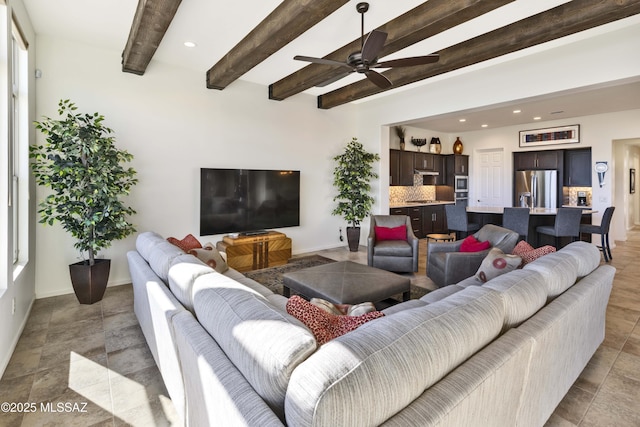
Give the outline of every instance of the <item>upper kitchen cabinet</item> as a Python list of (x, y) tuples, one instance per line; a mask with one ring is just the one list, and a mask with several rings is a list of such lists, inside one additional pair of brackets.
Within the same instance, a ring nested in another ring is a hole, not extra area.
[(543, 170), (552, 169), (550, 170), (558, 169), (562, 162), (562, 151), (556, 150), (549, 150), (545, 151), (539, 151), (517, 152), (513, 152), (514, 160), (514, 166), (515, 170)]
[(414, 152), (409, 151), (397, 150), (392, 149), (390, 152), (390, 180), (389, 184), (392, 186), (413, 186), (414, 170)]
[(414, 167), (419, 170), (434, 171), (434, 162), (436, 155), (428, 153), (416, 152), (414, 155)]
[(565, 166), (564, 171), (564, 186), (583, 187), (591, 187), (592, 183), (591, 162), (591, 148), (581, 149), (566, 150), (564, 154), (564, 162)]
[(442, 155), (434, 155), (434, 164), (433, 171), (439, 173), (434, 176), (425, 175), (423, 178), (423, 185), (446, 185), (446, 157)]
[(465, 176), (469, 174), (469, 155), (456, 155), (447, 155), (447, 164), (446, 166), (448, 175), (460, 175)]

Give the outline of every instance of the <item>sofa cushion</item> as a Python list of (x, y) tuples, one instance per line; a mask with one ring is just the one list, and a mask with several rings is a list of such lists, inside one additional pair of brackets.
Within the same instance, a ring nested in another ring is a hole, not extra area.
[(490, 248), (491, 246), (490, 241), (482, 241), (484, 242), (479, 241), (472, 235), (465, 237), (461, 244), (459, 251), (462, 252), (479, 252)]
[(151, 253), (152, 248), (158, 244), (166, 241), (162, 236), (154, 232), (143, 232), (138, 235), (136, 239), (136, 249), (143, 258), (148, 261)]
[(189, 234), (181, 240), (174, 237), (168, 237), (167, 240), (168, 242), (177, 246), (185, 252), (189, 252), (191, 249), (202, 248), (201, 244), (196, 237), (191, 234)]
[(162, 280), (165, 284), (168, 283), (168, 274), (169, 270), (172, 265), (175, 258), (185, 255), (184, 251), (178, 247), (170, 243), (165, 240), (165, 241), (158, 243), (151, 248), (147, 260), (152, 269)]
[(198, 320), (256, 391), (279, 416), (283, 414), (284, 399), (291, 374), (297, 366), (316, 350), (317, 344), (311, 332), (296, 319), (272, 306), (264, 296), (217, 272), (197, 278), (194, 287), (194, 308)]
[(577, 278), (578, 262), (576, 256), (567, 252), (559, 251), (547, 255), (538, 259), (533, 262), (528, 264), (523, 267), (523, 271), (536, 271), (542, 274), (547, 290), (547, 300), (553, 299), (564, 292), (575, 283)]
[(437, 302), (379, 318), (325, 344), (295, 369), (290, 381), (285, 403), (287, 424), (292, 425), (334, 425), (339, 426), (378, 425), (402, 409), (497, 336), (502, 328), (504, 309), (500, 294), (490, 289), (477, 286), (465, 289)]
[(412, 257), (413, 251), (411, 245), (405, 240), (383, 240), (376, 243), (373, 250), (375, 256), (384, 256), (407, 257)]
[(483, 285), (483, 287), (494, 289), (502, 294), (505, 312), (503, 331), (515, 327), (516, 327), (536, 313), (538, 310), (544, 306), (547, 300), (547, 291), (543, 277), (540, 273), (533, 271), (515, 270), (508, 274), (497, 277)]
[(522, 260), (519, 256), (515, 255), (505, 254), (500, 248), (492, 248), (481, 264), (475, 276), (482, 282), (487, 282), (499, 276), (514, 270), (520, 265)]
[(212, 268), (205, 264), (197, 258), (188, 254), (183, 254), (173, 259), (168, 274), (168, 283), (171, 291), (178, 301), (188, 310), (193, 313), (194, 312), (193, 301), (193, 286), (197, 278), (203, 275), (213, 273)]
[(328, 312), (297, 295), (293, 295), (289, 300), (286, 307), (288, 313), (295, 317), (307, 326), (311, 330), (317, 341), (318, 345), (322, 345), (329, 341), (357, 328), (365, 323), (378, 318), (384, 316), (384, 313), (377, 311), (370, 312), (359, 316), (335, 315)]
[(376, 239), (377, 241), (392, 240), (406, 240), (407, 235), (406, 232), (406, 224), (401, 225), (396, 227), (386, 227), (376, 226), (374, 227)]
[(588, 275), (599, 266), (601, 258), (600, 252), (595, 245), (587, 242), (577, 241), (569, 244), (560, 250), (559, 252), (573, 255), (576, 262), (577, 273), (578, 279)]

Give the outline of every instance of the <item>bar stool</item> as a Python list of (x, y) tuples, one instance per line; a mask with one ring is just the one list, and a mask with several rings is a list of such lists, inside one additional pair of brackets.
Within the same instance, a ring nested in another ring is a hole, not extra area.
[(560, 249), (559, 243), (561, 237), (571, 237), (573, 242), (579, 237), (580, 231), (580, 223), (582, 215), (582, 209), (578, 208), (558, 208), (555, 220), (554, 226), (540, 226), (536, 227), (537, 233), (553, 236), (555, 237), (555, 244), (556, 248)]
[(516, 232), (526, 241), (528, 236), (529, 224), (530, 209), (525, 207), (505, 207), (503, 214), (503, 227)]
[(612, 216), (616, 207), (612, 206), (606, 208), (601, 221), (601, 225), (583, 224), (580, 225), (580, 233), (591, 234), (600, 234), (601, 238), (601, 244), (600, 248), (603, 254), (605, 262), (608, 262), (613, 259), (611, 253), (609, 242), (609, 230)]
[(464, 237), (468, 236), (471, 233), (480, 229), (480, 225), (476, 223), (469, 223), (465, 206), (449, 204), (445, 205), (445, 209), (448, 231), (456, 231), (456, 239), (460, 238), (460, 233), (464, 233)]

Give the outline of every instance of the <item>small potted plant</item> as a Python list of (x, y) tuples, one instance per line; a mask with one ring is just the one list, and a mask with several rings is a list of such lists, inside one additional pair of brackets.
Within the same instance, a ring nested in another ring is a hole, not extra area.
[(127, 220), (128, 216), (135, 214), (135, 210), (125, 205), (119, 198), (129, 194), (130, 190), (137, 182), (136, 171), (121, 164), (132, 160), (132, 155), (115, 147), (111, 129), (103, 125), (104, 117), (98, 114), (76, 114), (77, 107), (68, 100), (60, 100), (58, 112), (63, 118), (59, 120), (46, 117), (35, 125), (46, 137), (46, 144), (30, 146), (31, 167), (37, 184), (48, 187), (53, 191), (39, 204), (40, 223), (52, 225), (57, 221), (78, 241), (73, 245), (87, 259), (69, 266), (74, 291), (80, 303), (91, 304), (101, 300), (106, 288), (110, 267), (110, 259), (95, 259), (99, 251), (110, 246), (113, 240), (123, 239), (137, 230)]
[(405, 142), (406, 128), (402, 126), (395, 126), (394, 129), (397, 136), (399, 137), (400, 141), (400, 149), (404, 151), (405, 146)]
[(370, 193), (371, 188), (370, 180), (378, 177), (373, 168), (373, 163), (381, 159), (378, 154), (366, 152), (362, 144), (355, 137), (348, 144), (342, 154), (336, 156), (332, 159), (337, 163), (333, 173), (334, 177), (333, 183), (339, 193), (333, 200), (339, 202), (331, 214), (336, 215), (342, 215), (349, 225), (347, 229), (347, 238), (350, 251), (354, 252), (358, 251), (360, 236), (360, 222), (370, 214), (374, 200)]

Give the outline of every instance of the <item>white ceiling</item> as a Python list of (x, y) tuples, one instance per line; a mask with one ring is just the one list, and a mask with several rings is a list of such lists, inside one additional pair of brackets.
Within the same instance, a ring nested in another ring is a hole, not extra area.
[[(247, 2), (212, 0), (184, 0), (147, 70), (162, 62), (202, 71), (203, 75), (211, 67), (279, 4), (282, 0), (264, 0)], [(126, 43), (138, 0), (23, 0), (37, 34), (55, 36), (98, 47), (122, 51)], [(360, 17), (355, 8), (357, 1), (351, 1), (244, 75), (241, 79), (267, 86), (308, 64), (291, 59), (297, 54), (322, 57), (360, 36)], [(485, 15), (423, 41), (387, 57), (385, 59), (428, 54), (567, 2), (568, 0), (517, 0)], [(636, 108), (640, 108), (640, 87), (637, 81), (618, 87), (595, 88), (589, 92), (558, 94), (541, 99), (523, 101), (518, 107), (530, 111), (567, 111), (570, 117)], [(369, 0), (370, 8), (365, 17), (365, 32), (382, 24), (421, 4), (425, 0)], [(503, 113), (518, 103), (480, 111), (463, 112), (468, 124), (472, 121), (492, 123), (492, 127), (531, 122), (531, 117)], [(411, 124), (443, 132), (460, 131), (457, 115), (430, 118), (421, 124)], [(317, 96), (359, 79), (361, 75), (353, 74), (327, 87), (310, 89), (305, 92)], [(195, 42), (198, 46), (190, 49), (184, 46), (185, 41)]]

